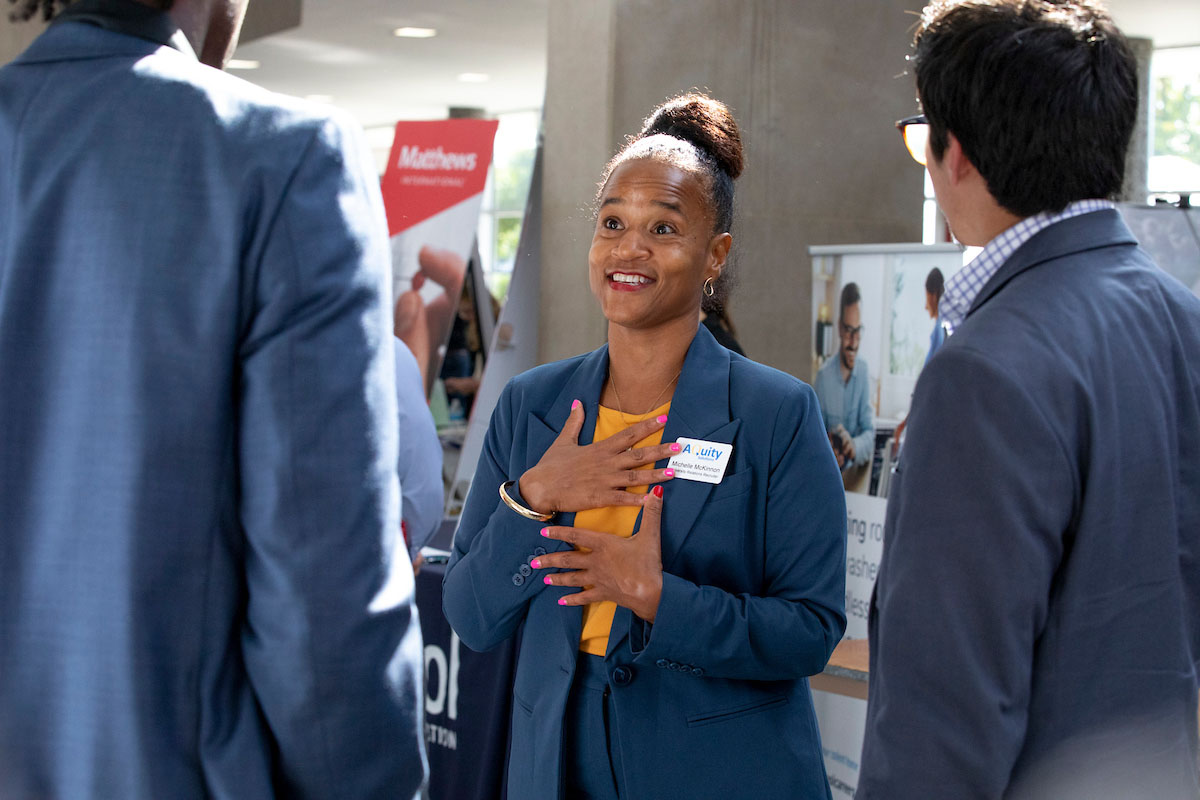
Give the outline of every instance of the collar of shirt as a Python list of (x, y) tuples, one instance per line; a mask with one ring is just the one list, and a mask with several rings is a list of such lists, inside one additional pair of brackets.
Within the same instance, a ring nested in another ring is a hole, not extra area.
[(130, 0), (77, 0), (61, 11), (55, 18), (54, 23), (71, 22), (83, 22), (114, 32), (141, 38), (172, 48), (195, 57), (195, 53), (185, 36), (168, 13)]
[(1116, 207), (1112, 202), (1100, 199), (1090, 199), (1071, 203), (1059, 213), (1045, 212), (1024, 218), (989, 241), (980, 253), (945, 283), (944, 293), (938, 307), (940, 318), (951, 333), (961, 325), (974, 301), (987, 283), (1020, 246), (1042, 230), (1060, 221), (1076, 216)]

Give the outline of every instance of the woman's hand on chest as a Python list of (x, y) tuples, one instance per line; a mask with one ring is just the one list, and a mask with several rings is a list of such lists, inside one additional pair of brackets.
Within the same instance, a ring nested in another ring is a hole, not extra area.
[(627, 487), (661, 483), (673, 477), (671, 469), (643, 470), (638, 468), (669, 457), (678, 451), (678, 445), (664, 444), (648, 447), (634, 447), (637, 443), (664, 427), (666, 416), (637, 423), (606, 439), (587, 445), (578, 445), (578, 438), (584, 422), (584, 411), (581, 403), (576, 399), (563, 430), (535, 465), (524, 473), (519, 480), (519, 494), (533, 510), (544, 513), (567, 512), (616, 506), (633, 506), (641, 504), (643, 496), (625, 491)]
[(542, 580), (552, 586), (581, 587), (582, 591), (562, 595), (558, 602), (565, 606), (585, 605), (592, 602), (610, 601), (627, 608), (647, 622), (654, 622), (662, 592), (661, 532), (662, 488), (656, 485), (651, 492), (643, 496), (630, 495), (643, 505), (641, 526), (638, 533), (627, 539), (610, 534), (571, 527), (553, 526), (542, 530), (547, 537), (570, 543), (575, 549), (540, 556), (531, 563), (538, 569), (556, 568), (570, 571), (548, 574)]

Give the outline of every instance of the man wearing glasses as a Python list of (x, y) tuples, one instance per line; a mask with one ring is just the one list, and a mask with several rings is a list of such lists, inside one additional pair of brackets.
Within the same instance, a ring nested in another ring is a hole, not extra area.
[(873, 415), (869, 400), (869, 374), (866, 362), (858, 356), (862, 333), (861, 294), (857, 284), (850, 282), (845, 285), (841, 293), (838, 329), (840, 342), (838, 358), (828, 360), (818, 372), (814, 386), (823, 414), (827, 433), (839, 466), (844, 470), (868, 464), (872, 456), (874, 440)]
[(966, 798), (1195, 798), (1200, 796), (1197, 751), (1197, 695), (1200, 654), (1200, 300), (1150, 262), (1108, 200), (1121, 191), (1126, 153), (1138, 110), (1138, 74), (1127, 41), (1103, 10), (1088, 0), (942, 0), (926, 6), (916, 36), (915, 75), (924, 116), (899, 123), (914, 157), (928, 166), (940, 206), (958, 240), (984, 250), (947, 284), (938, 310), (955, 330), (919, 377), (912, 405), (904, 462), (891, 487), (882, 562), (870, 613), (870, 694), (858, 800)]

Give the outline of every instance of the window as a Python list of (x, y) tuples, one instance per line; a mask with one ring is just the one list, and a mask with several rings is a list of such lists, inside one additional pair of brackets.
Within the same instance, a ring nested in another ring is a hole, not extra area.
[(1158, 49), (1152, 57), (1151, 82), (1151, 106), (1152, 110), (1148, 188), (1154, 194), (1176, 194), (1200, 191), (1200, 46)]
[(495, 298), (502, 303), (506, 296), (516, 256), (532, 173), (541, 118), (540, 110), (501, 114), (495, 141), (493, 160), (484, 192), (478, 232), (482, 271), (489, 289)]

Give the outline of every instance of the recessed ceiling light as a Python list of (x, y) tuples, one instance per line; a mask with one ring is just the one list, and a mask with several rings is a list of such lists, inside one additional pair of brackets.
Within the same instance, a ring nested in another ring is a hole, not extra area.
[(226, 62), (226, 68), (238, 70), (249, 70), (258, 69), (261, 65), (258, 60), (240, 59), (231, 59)]
[(484, 73), (466, 72), (458, 75), (457, 80), (461, 82), (472, 83), (480, 83), (490, 81), (490, 76)]
[(431, 38), (437, 36), (437, 30), (433, 28), (417, 27), (401, 27), (394, 30), (393, 34), (398, 37), (405, 38), (414, 38), (418, 39)]
[(333, 96), (325, 94), (310, 94), (305, 96), (305, 99), (311, 102), (325, 104), (331, 104), (334, 100)]

